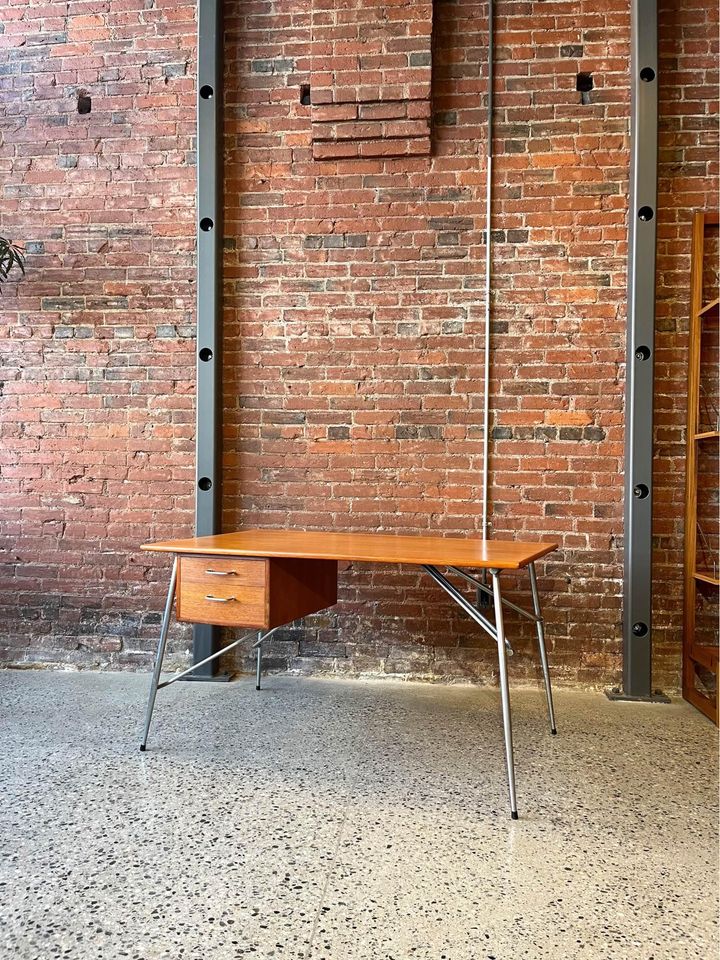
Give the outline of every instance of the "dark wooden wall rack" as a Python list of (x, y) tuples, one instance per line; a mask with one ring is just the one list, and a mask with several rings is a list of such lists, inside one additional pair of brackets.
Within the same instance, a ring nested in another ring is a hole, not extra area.
[[(718, 230), (718, 212), (696, 211), (693, 218), (691, 265), (691, 303), (689, 336), (685, 527), (683, 664), (683, 697), (718, 725), (718, 617), (707, 618), (701, 630), (698, 625), (698, 610), (703, 603), (717, 606), (720, 586), (720, 557), (717, 552), (720, 529), (716, 503), (709, 504), (713, 528), (709, 537), (700, 524), (698, 482), (700, 456), (713, 456), (717, 469), (720, 425), (718, 411), (718, 378), (717, 359), (711, 363), (709, 393), (704, 390), (702, 354), (711, 345), (711, 354), (717, 350), (719, 313), (716, 265), (711, 295), (704, 284), (708, 266), (707, 239), (711, 229)], [(713, 489), (717, 496), (717, 472), (716, 468)]]

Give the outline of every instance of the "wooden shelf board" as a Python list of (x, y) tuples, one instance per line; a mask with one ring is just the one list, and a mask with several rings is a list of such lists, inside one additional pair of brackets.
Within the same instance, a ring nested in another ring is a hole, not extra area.
[(688, 654), (693, 661), (700, 664), (713, 673), (717, 674), (718, 670), (718, 648), (705, 646), (693, 643)]
[(702, 571), (695, 571), (693, 575), (695, 579), (717, 586), (720, 586), (720, 579), (714, 576), (708, 572)]
[(698, 557), (696, 530), (697, 518), (697, 462), (702, 450), (697, 443), (720, 437), (720, 431), (704, 429), (698, 421), (700, 406), (701, 350), (701, 341), (707, 330), (713, 330), (720, 314), (720, 298), (705, 300), (718, 292), (715, 284), (703, 291), (706, 227), (718, 224), (718, 212), (715, 208), (710, 211), (695, 211), (692, 218), (692, 243), (690, 263), (690, 325), (688, 373), (688, 427), (686, 435), (687, 468), (684, 517), (685, 521), (685, 547), (688, 564), (683, 603), (683, 696), (717, 725), (719, 699), (716, 691), (703, 690), (704, 680), (698, 685), (698, 668), (703, 667), (718, 679), (718, 646), (696, 643), (696, 601), (702, 585), (720, 586), (720, 580), (715, 569), (693, 569), (699, 564), (708, 563), (707, 559)]
[(707, 316), (717, 311), (720, 303), (720, 298), (715, 298), (715, 299), (703, 305), (698, 312), (698, 316), (703, 317)]
[(692, 687), (683, 687), (683, 698), (694, 706), (706, 716), (710, 720), (717, 725), (718, 721), (718, 703), (717, 696), (713, 699), (708, 698)]

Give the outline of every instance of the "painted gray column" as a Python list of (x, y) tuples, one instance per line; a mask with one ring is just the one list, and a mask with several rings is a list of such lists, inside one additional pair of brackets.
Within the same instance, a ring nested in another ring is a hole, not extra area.
[[(223, 176), (222, 167), (223, 131), (223, 0), (199, 0), (197, 127), (197, 389), (196, 460), (196, 536), (219, 533), (221, 520), (222, 359), (222, 264), (223, 242)], [(194, 626), (193, 659), (197, 663), (218, 650), (219, 629), (210, 625), (198, 624)], [(195, 679), (209, 679), (217, 672), (217, 660), (195, 673)]]
[(652, 491), (655, 287), (657, 175), (657, 0), (631, 0), (631, 71), (632, 75), (631, 130), (632, 149), (630, 179), (628, 276), (628, 312), (625, 427), (624, 531), (623, 684), (625, 695), (648, 698), (652, 695)]

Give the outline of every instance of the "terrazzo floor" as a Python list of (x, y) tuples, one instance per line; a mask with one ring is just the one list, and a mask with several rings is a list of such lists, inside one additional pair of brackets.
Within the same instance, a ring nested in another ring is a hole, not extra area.
[(230, 684), (178, 684), (160, 692), (147, 753), (138, 752), (138, 736), (147, 690), (146, 675), (0, 671), (0, 959), (234, 960), (247, 957), (304, 960), (601, 960), (710, 960), (718, 955), (717, 737), (714, 727), (682, 701), (668, 706), (609, 703), (601, 694), (557, 691), (558, 738), (548, 735), (541, 691), (514, 690), (513, 699), (520, 821), (508, 816), (498, 691), (484, 688), (269, 677), (258, 695), (249, 678)]

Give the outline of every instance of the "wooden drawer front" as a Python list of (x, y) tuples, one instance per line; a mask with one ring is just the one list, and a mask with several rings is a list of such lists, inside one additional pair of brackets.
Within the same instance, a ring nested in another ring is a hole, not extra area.
[(267, 627), (268, 618), (268, 581), (266, 560), (180, 556), (177, 594), (177, 620), (184, 621), (230, 626)]

